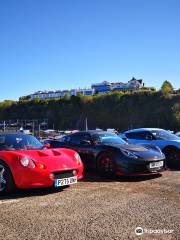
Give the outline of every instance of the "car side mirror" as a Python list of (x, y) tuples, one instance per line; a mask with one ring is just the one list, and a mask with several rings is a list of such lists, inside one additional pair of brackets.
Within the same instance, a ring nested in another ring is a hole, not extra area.
[(124, 137), (122, 139), (126, 142), (128, 142), (128, 138)]
[(91, 145), (91, 141), (87, 140), (81, 140), (80, 143), (84, 145)]
[(48, 143), (46, 143), (45, 145), (44, 143), (44, 148), (50, 149), (51, 147), (52, 146)]
[(147, 135), (146, 138), (146, 140), (153, 140), (153, 137), (151, 135)]

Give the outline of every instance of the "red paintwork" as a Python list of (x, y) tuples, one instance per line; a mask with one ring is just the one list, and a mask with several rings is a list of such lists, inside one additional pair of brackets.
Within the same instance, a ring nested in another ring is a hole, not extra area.
[[(54, 172), (58, 172), (68, 170), (78, 170), (77, 177), (78, 180), (83, 178), (83, 165), (81, 161), (79, 165), (73, 159), (75, 151), (69, 149), (65, 149), (61, 148), (62, 149), (56, 149), (34, 150), (24, 150), (4, 151), (0, 151), (0, 159), (6, 163), (10, 169), (14, 179), (15, 184), (17, 188), (25, 189), (30, 188), (51, 187), (54, 183), (54, 179), (50, 179), (50, 174)], [(27, 156), (31, 158), (36, 165), (36, 168), (24, 167), (21, 165), (20, 160), (23, 156)], [(38, 167), (39, 162), (40, 163), (45, 165), (45, 170)]]

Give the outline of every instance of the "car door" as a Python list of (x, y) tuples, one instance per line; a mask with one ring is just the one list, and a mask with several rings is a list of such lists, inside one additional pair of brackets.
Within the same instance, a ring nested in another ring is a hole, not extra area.
[(69, 135), (68, 147), (78, 152), (83, 162), (86, 167), (93, 167), (94, 158), (94, 153), (93, 149), (94, 147), (91, 136), (89, 133), (77, 133), (70, 136)]

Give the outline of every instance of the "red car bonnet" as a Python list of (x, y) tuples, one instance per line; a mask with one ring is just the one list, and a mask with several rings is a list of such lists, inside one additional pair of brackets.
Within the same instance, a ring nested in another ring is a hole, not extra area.
[(73, 169), (78, 167), (74, 160), (73, 159), (75, 152), (70, 150), (71, 151), (64, 149), (49, 149), (45, 150), (20, 150), (8, 151), (4, 151), (4, 155), (6, 155), (6, 160), (7, 158), (12, 161), (14, 157), (16, 160), (22, 158), (26, 156), (31, 158), (35, 163), (41, 163), (45, 164), (46, 168), (50, 171), (55, 171), (55, 170), (59, 171), (60, 170)]

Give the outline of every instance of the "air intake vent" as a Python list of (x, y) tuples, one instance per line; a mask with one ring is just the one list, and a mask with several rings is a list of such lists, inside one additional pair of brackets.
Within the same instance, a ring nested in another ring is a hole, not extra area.
[(60, 156), (62, 154), (60, 152), (56, 150), (52, 150), (53, 154), (56, 156)]
[(38, 151), (38, 155), (41, 157), (45, 157), (50, 156), (48, 154), (42, 151)]

